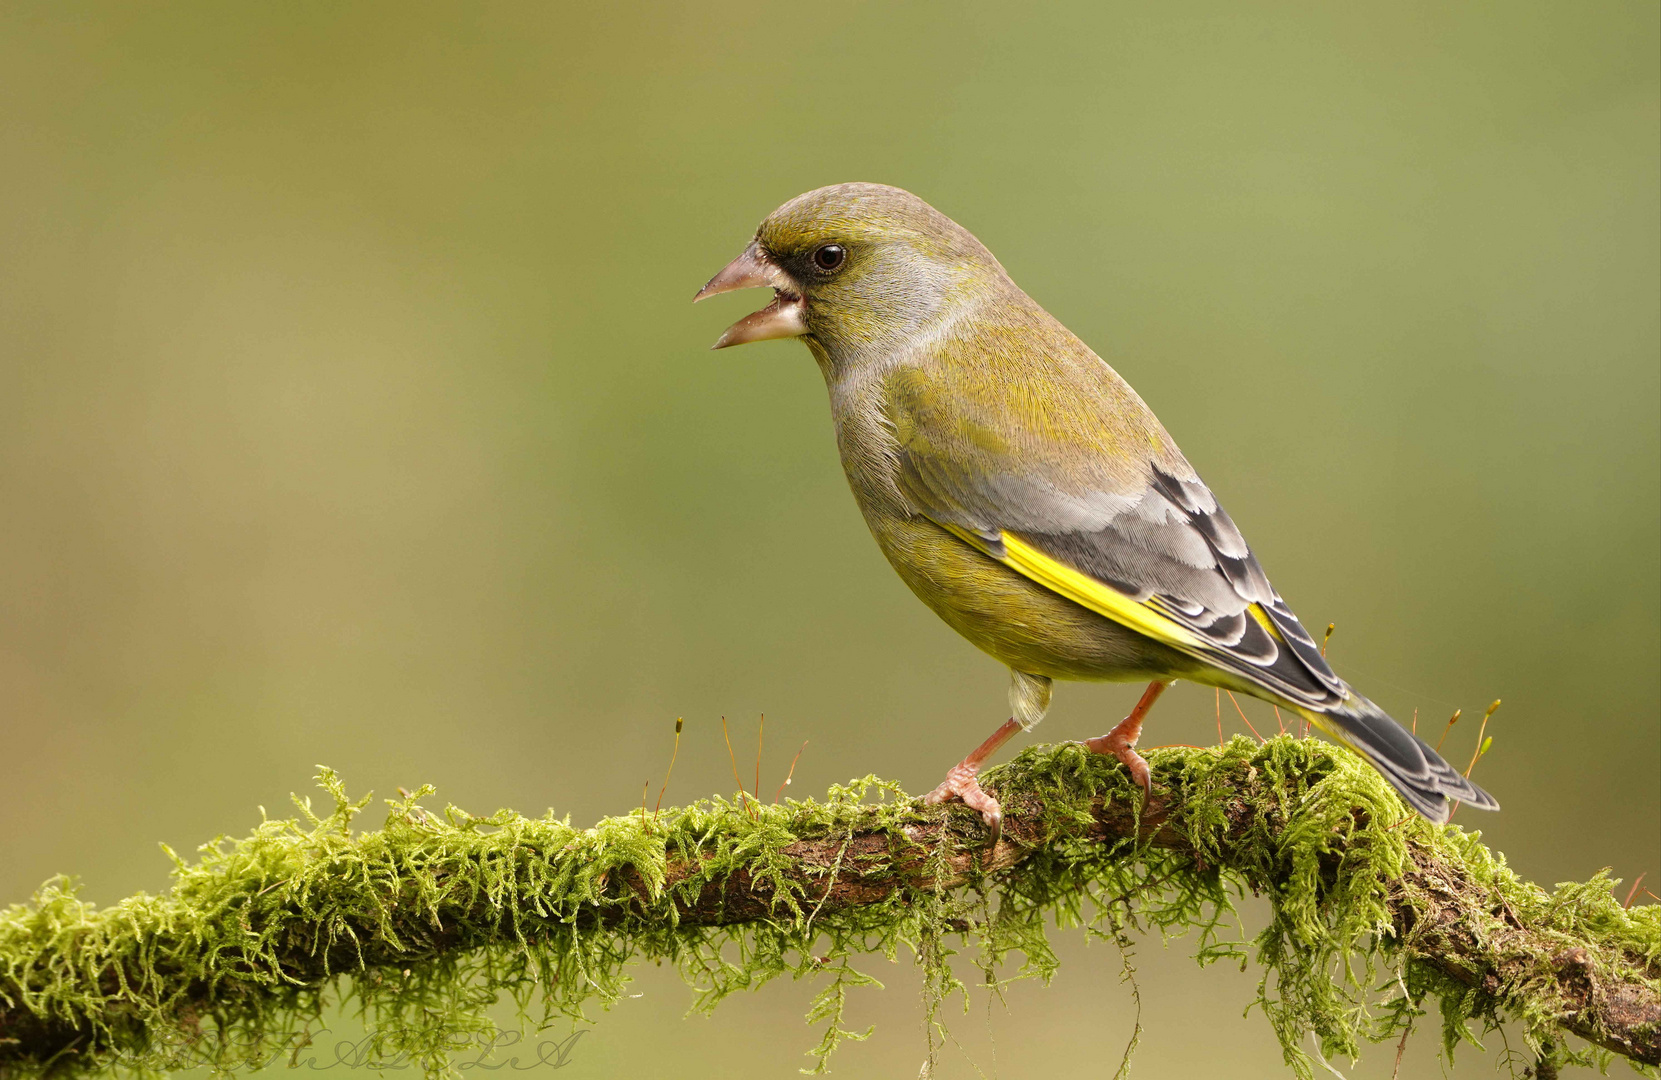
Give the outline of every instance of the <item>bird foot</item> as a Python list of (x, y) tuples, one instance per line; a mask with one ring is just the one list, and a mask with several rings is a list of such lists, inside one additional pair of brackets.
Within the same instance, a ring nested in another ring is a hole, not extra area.
[(981, 788), (976, 776), (980, 765), (966, 761), (949, 770), (944, 781), (924, 798), (924, 803), (930, 805), (942, 804), (955, 798), (978, 812), (991, 833), (991, 846), (995, 846), (1001, 834), (1002, 811), (999, 801)]
[(1140, 717), (1135, 717), (1136, 724), (1127, 731), (1127, 725), (1131, 724), (1131, 718), (1127, 718), (1106, 735), (1084, 741), (1083, 745), (1089, 752), (1114, 756), (1127, 767), (1134, 782), (1143, 789), (1146, 796), (1151, 797), (1151, 771), (1146, 761), (1133, 749), (1140, 734)]
[(1113, 755), (1127, 767), (1134, 782), (1142, 788), (1146, 797), (1151, 798), (1151, 772), (1147, 762), (1133, 750), (1139, 739), (1144, 718), (1156, 700), (1171, 683), (1167, 681), (1156, 680), (1151, 682), (1132, 711), (1106, 735), (1087, 740), (1082, 744), (1089, 752)]

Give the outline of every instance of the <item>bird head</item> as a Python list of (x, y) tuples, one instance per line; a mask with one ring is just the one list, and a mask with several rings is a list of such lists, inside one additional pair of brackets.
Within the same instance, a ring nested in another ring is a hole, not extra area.
[(832, 357), (893, 345), (1009, 280), (998, 262), (974, 236), (918, 197), (899, 188), (869, 183), (848, 183), (813, 190), (784, 203), (763, 221), (750, 245), (697, 293), (693, 300), (739, 289), (766, 286), (775, 289), (772, 303), (732, 325), (712, 347), (717, 349), (754, 341), (803, 336), (816, 353)]

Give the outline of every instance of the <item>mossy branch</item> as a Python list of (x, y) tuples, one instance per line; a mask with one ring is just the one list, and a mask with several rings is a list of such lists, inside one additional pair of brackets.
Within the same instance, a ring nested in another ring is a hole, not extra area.
[[(1410, 817), (1380, 779), (1345, 750), (1284, 736), (1262, 745), (1241, 737), (1221, 747), (1153, 749), (1155, 796), (1144, 806), (1117, 764), (1070, 746), (1033, 747), (986, 778), (1005, 806), (1004, 838), (990, 851), (977, 817), (959, 807), (927, 808), (874, 778), (831, 790), (827, 799), (767, 807), (745, 797), (604, 820), (590, 830), (504, 811), (483, 819), (449, 807), (442, 820), (404, 798), (380, 830), (354, 833), (350, 822), (369, 800), (351, 801), (332, 772), (320, 778), (336, 802), (331, 813), (263, 823), (249, 837), (206, 844), (194, 864), (178, 859), (173, 889), (95, 910), (62, 878), (0, 915), (0, 1077), (254, 1064), (295, 1045), (335, 993), (361, 1010), (381, 1053), (407, 1055), (430, 1072), (442, 1071), (459, 1035), (490, 1028), (487, 1012), (503, 993), (549, 1020), (618, 998), (631, 960), (671, 959), (707, 1004), (785, 972), (825, 981), (810, 1018), (827, 1025), (815, 1054), (821, 1067), (842, 1036), (841, 1007), (850, 988), (873, 981), (852, 965), (861, 954), (914, 950), (936, 1001), (963, 988), (947, 963), (952, 939), (978, 944), (987, 973), (1019, 951), (1024, 975), (1049, 976), (1048, 924), (1082, 925), (1129, 948), (1133, 929), (1196, 930), (1200, 961), (1255, 959), (1264, 972), (1257, 999), (1298, 1075), (1312, 1075), (1305, 1047), (1356, 1057), (1362, 1039), (1387, 1039), (1411, 1026), (1427, 996), (1439, 998), (1447, 1052), (1478, 1023), (1518, 1022), (1545, 1070), (1576, 1056), (1561, 1049), (1565, 1033), (1587, 1041), (1579, 1060), (1619, 1053), (1647, 1074), (1661, 1061), (1661, 906), (1621, 907), (1606, 875), (1548, 892), (1520, 880), (1472, 834)], [(1251, 943), (1223, 936), (1232, 900), (1248, 891), (1268, 897), (1272, 921)]]

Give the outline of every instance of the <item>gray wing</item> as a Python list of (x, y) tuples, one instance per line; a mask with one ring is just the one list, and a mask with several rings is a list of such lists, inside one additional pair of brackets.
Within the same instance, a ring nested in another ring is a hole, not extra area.
[(985, 466), (1008, 463), (988, 456), (977, 458), (974, 473), (921, 441), (898, 447), (897, 484), (925, 516), (974, 534), (995, 553), (1006, 531), (1058, 561), (1165, 615), (1204, 640), (1204, 658), (1290, 701), (1323, 711), (1342, 704), (1349, 691), (1323, 659), (1314, 641), (1273, 587), (1234, 523), (1202, 482), (1150, 464), (1139, 487), (1124, 491), (1070, 489), (1041, 467), (1023, 472), (989, 470)]

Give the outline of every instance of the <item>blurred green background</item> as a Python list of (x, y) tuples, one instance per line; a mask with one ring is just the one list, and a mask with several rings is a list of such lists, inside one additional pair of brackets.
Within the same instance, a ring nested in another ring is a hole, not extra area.
[[(1661, 510), (1657, 4), (1392, 4), (762, 5), (698, 4), (5, 5), (0, 26), (0, 902), (22, 900), (52, 872), (78, 873), (98, 903), (167, 884), (158, 839), (183, 850), (282, 810), (322, 761), (360, 791), (432, 782), (458, 806), (595, 816), (625, 811), (662, 780), (676, 715), (688, 722), (668, 801), (733, 787), (717, 718), (729, 716), (748, 777), (757, 715), (767, 713), (766, 791), (804, 740), (794, 793), (873, 771), (921, 791), (1004, 717), (1004, 674), (910, 597), (866, 535), (837, 465), (820, 376), (796, 342), (705, 351), (754, 295), (688, 302), (776, 204), (804, 189), (856, 178), (910, 187), (979, 234), (1027, 290), (1120, 369), (1160, 414), (1312, 629), (1336, 621), (1335, 666), (1388, 709), (1430, 727), (1504, 697), (1478, 777), (1506, 806), (1500, 815), (1460, 814), (1535, 881), (1661, 874)], [(655, 969), (576, 1049), (567, 1075), (789, 1075), (814, 1039), (800, 1016), (812, 987), (781, 984), (686, 1021), (687, 991)], [(1062, 978), (956, 1020), (943, 1076), (1108, 1075), (1132, 1026), (1116, 954), (1064, 934)], [(1241, 1015), (1256, 976), (1204, 970), (1150, 940), (1140, 957), (1145, 1034), (1137, 1076), (1282, 1076), (1266, 1023)], [(877, 962), (890, 988), (858, 999), (853, 1019), (879, 1032), (838, 1059), (843, 1076), (914, 1076), (923, 1048), (915, 975)], [(1136, 687), (1063, 685), (1041, 738), (1098, 735), (1132, 703)], [(1153, 715), (1149, 743), (1215, 740), (1211, 692), (1182, 686)], [(1408, 1052), (1418, 1075), (1438, 1075), (1428, 1032)], [(1394, 1047), (1380, 1047), (1354, 1075), (1388, 1076)], [(1460, 759), (1475, 735), (1463, 724), (1448, 741)]]

